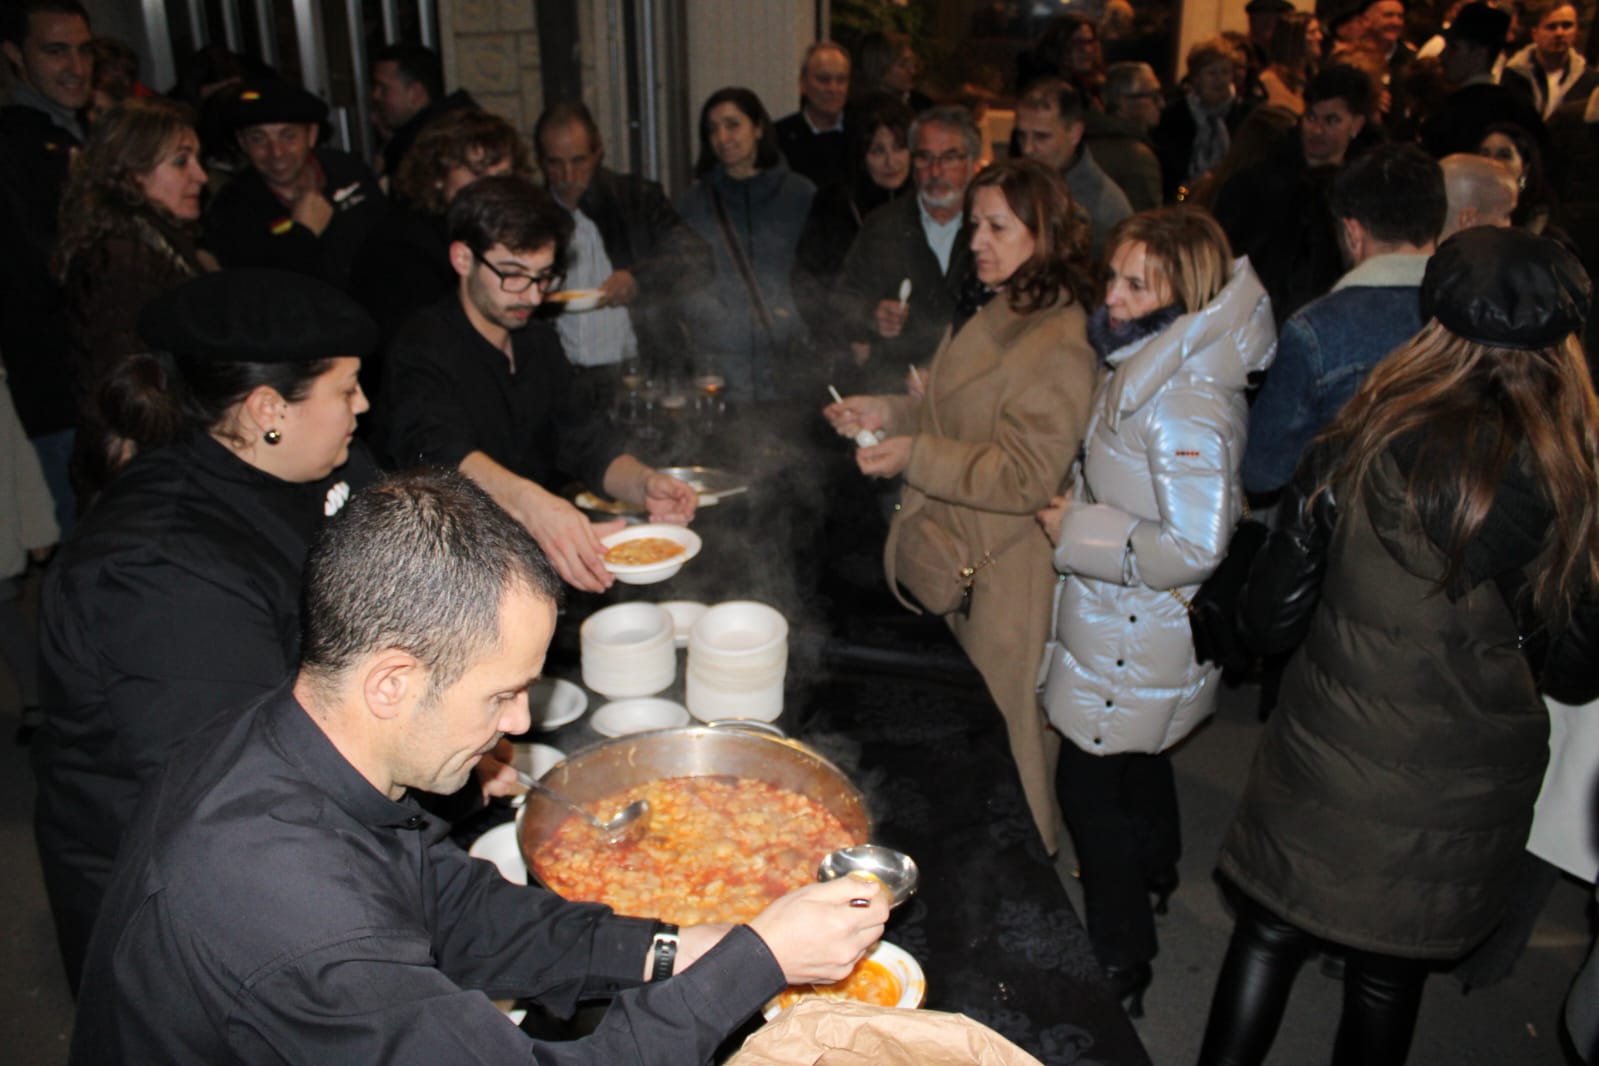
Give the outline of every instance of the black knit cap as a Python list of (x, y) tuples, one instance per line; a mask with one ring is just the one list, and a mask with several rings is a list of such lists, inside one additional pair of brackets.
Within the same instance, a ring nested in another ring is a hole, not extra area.
[(1444, 242), (1428, 262), (1421, 288), (1421, 307), (1424, 320), (1434, 317), (1453, 334), (1468, 340), (1504, 348), (1531, 349), (1550, 346), (1583, 329), (1591, 298), (1591, 282), (1577, 258), (1556, 242), (1517, 228), (1482, 227), (1464, 230)]
[(1294, 11), (1294, 5), (1287, 0), (1249, 0), (1244, 9), (1247, 14), (1281, 14)]
[(1512, 19), (1509, 13), (1482, 2), (1475, 2), (1466, 5), (1458, 11), (1454, 19), (1444, 33), (1445, 40), (1459, 40), (1493, 50), (1496, 54), (1504, 50)]
[(235, 131), (249, 126), (272, 123), (320, 123), (327, 115), (327, 106), (320, 98), (302, 87), (279, 79), (245, 82), (226, 106), (224, 116), (227, 127)]
[(360, 305), (332, 285), (304, 274), (263, 268), (235, 268), (202, 275), (156, 298), (142, 312), (139, 323), (141, 337), (153, 348), (197, 359), (219, 362), (272, 363), (305, 362), (343, 356), (365, 357), (376, 348), (380, 335), (376, 323)]

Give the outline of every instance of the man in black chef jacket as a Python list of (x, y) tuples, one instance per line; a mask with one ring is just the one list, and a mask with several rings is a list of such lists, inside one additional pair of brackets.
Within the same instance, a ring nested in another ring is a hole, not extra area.
[(205, 215), (205, 245), (224, 266), (257, 266), (291, 270), (317, 276), (343, 289), (362, 242), (385, 214), (383, 197), (372, 171), (352, 155), (316, 144), (326, 107), (320, 99), (301, 87), (277, 80), (244, 84), (226, 109), (226, 121), (251, 165), (223, 188)]
[[(140, 809), (92, 941), (70, 1056), (73, 1064), (372, 1063), (698, 1063), (786, 983), (839, 980), (880, 936), (889, 908), (881, 887), (847, 879), (797, 888), (744, 925), (672, 926), (506, 882), (492, 864), (469, 858), (408, 795), (410, 789), (453, 792), (503, 735), (528, 729), (527, 687), (541, 674), (561, 587), (535, 543), (480, 490), (455, 473), (436, 471), (391, 479), (358, 493), (320, 533), (306, 564), (304, 644), (298, 674), (244, 713), (222, 717), (193, 738)], [(572, 1043), (537, 1044), (504, 1018), (489, 999), (521, 995), (567, 1014), (582, 1000), (615, 997), (594, 1034)]]
[(554, 491), (567, 476), (611, 497), (646, 507), (652, 520), (685, 523), (693, 517), (698, 495), (684, 482), (658, 473), (624, 451), (603, 413), (573, 402), (570, 366), (552, 324), (531, 317), (558, 280), (573, 222), (548, 192), (519, 177), (483, 177), (458, 194), (448, 210), (449, 256), (460, 282), (457, 293), (415, 315), (401, 327), (387, 354), (379, 420), (379, 436), (391, 459), (402, 467), (425, 464), (457, 468), (479, 484), (535, 537), (564, 581), (586, 591), (604, 591), (614, 580), (604, 566), (600, 538), (621, 528), (621, 522), (596, 525)]

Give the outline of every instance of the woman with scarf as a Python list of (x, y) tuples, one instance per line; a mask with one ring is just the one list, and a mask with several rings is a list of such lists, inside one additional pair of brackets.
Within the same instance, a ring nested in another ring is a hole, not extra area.
[[(1054, 852), (1056, 813), (1050, 786), (1054, 756), (1033, 680), (1048, 631), (1052, 583), (1049, 545), (1030, 516), (1061, 490), (1082, 441), (1097, 370), (1084, 328), (1094, 289), (1087, 257), (1089, 234), (1059, 173), (1036, 161), (1012, 160), (983, 170), (968, 186), (965, 205), (976, 274), (925, 378), (924, 396), (852, 396), (823, 411), (837, 431), (854, 439), (863, 429), (886, 434), (886, 439), (857, 451), (857, 466), (871, 478), (904, 477), (904, 491), (884, 548), (888, 584), (908, 607), (942, 613), (1004, 716), (1027, 801), (1048, 850)], [(899, 591), (900, 584), (917, 600), (913, 605)]]
[(1226, 237), (1212, 217), (1193, 208), (1171, 207), (1131, 216), (1111, 232), (1107, 297), (1089, 322), (1089, 338), (1110, 372), (1098, 389), (1077, 483), (1037, 516), (1055, 545), (1054, 568), (1066, 577), (1057, 594), (1054, 634), (1043, 657), (1041, 696), (1050, 721), (1064, 738), (1055, 786), (1081, 869), (1088, 931), (1097, 956), (1132, 1015), (1138, 1017), (1157, 948), (1153, 916), (1176, 886), (1180, 839), (1175, 785), (1167, 752), (1214, 711), (1221, 669), (1196, 660), (1187, 604), (1225, 555), (1245, 499), (1239, 471), (1247, 431), (1247, 375), (1269, 366), (1276, 340), (1269, 299), (1246, 259), (1232, 260)]
[(1151, 135), (1161, 162), (1166, 201), (1180, 201), (1198, 182), (1218, 166), (1227, 155), (1232, 135), (1254, 102), (1239, 99), (1234, 86), (1234, 70), (1240, 58), (1234, 46), (1224, 38), (1217, 37), (1194, 44), (1187, 55), (1184, 88), (1162, 111), (1161, 120)]

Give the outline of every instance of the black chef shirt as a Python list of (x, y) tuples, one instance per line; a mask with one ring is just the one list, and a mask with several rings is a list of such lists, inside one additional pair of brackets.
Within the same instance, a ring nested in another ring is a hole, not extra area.
[(380, 436), (390, 460), (402, 468), (425, 464), (455, 468), (470, 452), (481, 451), (503, 467), (552, 491), (560, 490), (565, 478), (577, 478), (594, 490), (602, 490), (604, 470), (624, 451), (602, 412), (579, 407), (573, 399), (570, 368), (553, 325), (536, 319), (511, 335), (515, 371), (502, 351), (483, 337), (470, 322), (457, 292), (412, 317), (400, 330), (387, 354), (379, 423)]
[[(216, 722), (187, 746), (139, 814), (96, 931), (78, 1010), (70, 1061), (75, 1064), (380, 1063), (391, 1066), (485, 1063), (703, 1064), (727, 1035), (784, 986), (781, 969), (757, 934), (741, 925), (684, 973), (639, 987), (654, 922), (615, 916), (602, 905), (567, 902), (539, 887), (512, 885), (489, 862), (468, 858), (413, 802), (389, 800), (348, 763), (294, 698), (288, 684), (248, 711)], [(563, 1045), (535, 1043), (494, 1009), (489, 997), (529, 996), (565, 1015), (582, 999), (615, 995), (612, 1006), (592, 1036)]]

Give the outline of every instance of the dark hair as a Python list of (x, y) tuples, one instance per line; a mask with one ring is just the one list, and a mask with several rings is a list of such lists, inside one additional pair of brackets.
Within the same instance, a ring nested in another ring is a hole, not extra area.
[(1359, 68), (1342, 62), (1332, 64), (1317, 72), (1307, 83), (1304, 95), (1307, 110), (1315, 104), (1334, 99), (1342, 99), (1352, 114), (1370, 118), (1379, 97), (1372, 76)]
[(909, 106), (893, 94), (877, 92), (862, 98), (852, 116), (854, 142), (854, 163), (862, 167), (878, 128), (887, 128), (892, 134), (897, 145), (909, 148), (909, 129), (914, 119), (914, 114)]
[(305, 398), (315, 380), (334, 366), (332, 359), (271, 363), (228, 362), (173, 353), (172, 358), (181, 387), (177, 390), (184, 414), (191, 421), (209, 430), (220, 430), (228, 411), (261, 386), (272, 388), (289, 404), (297, 403)]
[(479, 174), (503, 160), (510, 159), (512, 176), (531, 179), (532, 169), (528, 147), (514, 127), (503, 118), (486, 111), (470, 110), (452, 110), (428, 122), (403, 157), (393, 179), (393, 191), (396, 199), (431, 215), (444, 215), (449, 205), (444, 200), (443, 182), (453, 166), (463, 166)]
[(1308, 33), (1310, 25), (1318, 20), (1313, 13), (1302, 11), (1291, 11), (1280, 16), (1276, 24), (1269, 44), (1268, 57), (1271, 66), (1277, 68), (1289, 88), (1298, 90), (1319, 68), (1320, 55), (1309, 46)]
[(711, 94), (701, 108), (698, 125), (700, 142), (700, 153), (694, 167), (694, 177), (701, 177), (708, 173), (719, 163), (711, 147), (708, 126), (709, 116), (712, 110), (724, 103), (732, 103), (755, 125), (758, 137), (755, 165), (758, 170), (769, 169), (783, 159), (778, 148), (769, 115), (757, 95), (749, 89), (740, 87), (725, 87)]
[(322, 525), (308, 553), (302, 580), (302, 676), (315, 687), (331, 685), (365, 656), (396, 647), (413, 655), (430, 671), (429, 700), (460, 679), (478, 657), (500, 645), (500, 605), (505, 594), (517, 587), (558, 605), (561, 583), (534, 539), (478, 486), (454, 470), (431, 469), (393, 476), (357, 492), (336, 516)]
[(75, 455), (74, 484), (85, 507), (139, 452), (160, 446), (176, 438), (186, 422), (170, 357), (162, 353), (133, 353), (114, 360), (106, 371), (99, 375), (88, 414), (80, 433), (83, 443)]
[(393, 62), (399, 75), (411, 84), (420, 83), (428, 94), (430, 102), (438, 101), (444, 97), (443, 70), (441, 59), (435, 51), (422, 45), (409, 43), (395, 43), (386, 46), (375, 54), (372, 60), (373, 67), (382, 62)]
[(94, 57), (93, 80), (95, 90), (106, 93), (115, 102), (119, 102), (131, 96), (139, 76), (139, 58), (130, 46), (118, 39), (110, 37), (94, 37), (91, 42)]
[(1062, 79), (1052, 77), (1035, 80), (1017, 102), (1016, 109), (1040, 110), (1055, 109), (1062, 123), (1067, 126), (1085, 121), (1088, 110), (1083, 95), (1075, 86)]
[(0, 41), (10, 42), (21, 49), (30, 30), (32, 15), (39, 14), (76, 15), (89, 23), (89, 15), (84, 6), (76, 0), (7, 0), (0, 8)]
[(550, 105), (538, 118), (533, 128), (533, 151), (540, 160), (544, 157), (542, 137), (546, 129), (559, 128), (574, 124), (580, 125), (588, 134), (590, 151), (596, 153), (602, 150), (603, 142), (597, 125), (589, 108), (580, 101), (562, 101)]
[(1034, 253), (1012, 274), (1005, 288), (1011, 309), (1023, 314), (1058, 305), (1068, 306), (1074, 302), (1091, 309), (1098, 293), (1089, 264), (1090, 232), (1087, 222), (1079, 216), (1063, 177), (1053, 168), (1031, 159), (1009, 159), (980, 171), (966, 189), (965, 212), (969, 219), (977, 190), (988, 186), (999, 189), (1011, 210), (1034, 238)]
[(1515, 208), (1511, 216), (1512, 225), (1526, 226), (1540, 214), (1554, 211), (1557, 205), (1554, 190), (1548, 179), (1537, 140), (1521, 125), (1511, 122), (1497, 122), (1487, 126), (1473, 151), (1479, 149), (1483, 140), (1492, 134), (1499, 134), (1510, 140), (1521, 157), (1524, 183), (1519, 191)]
[(153, 211), (175, 226), (188, 227), (146, 199), (140, 179), (157, 168), (176, 137), (195, 128), (192, 113), (185, 104), (161, 96), (130, 98), (108, 110), (93, 126), (84, 147), (74, 157), (60, 202), (58, 235), (52, 263), (57, 277), (64, 280), (75, 256), (109, 235), (128, 231), (137, 210)]
[(911, 40), (907, 34), (891, 30), (877, 30), (864, 35), (857, 44), (851, 84), (852, 95), (862, 99), (874, 93), (882, 91), (882, 80), (904, 52), (911, 50)]
[(1447, 196), (1442, 168), (1435, 159), (1415, 145), (1390, 143), (1377, 146), (1339, 170), (1330, 189), (1329, 204), (1334, 217), (1357, 220), (1377, 241), (1423, 246), (1437, 239), (1447, 217)]
[(554, 245), (556, 263), (563, 263), (574, 225), (571, 215), (558, 204), (550, 193), (525, 178), (509, 176), (494, 176), (480, 179), (461, 191), (449, 207), (446, 218), (449, 241), (461, 241), (480, 256), (498, 244), (513, 252), (535, 251)]

